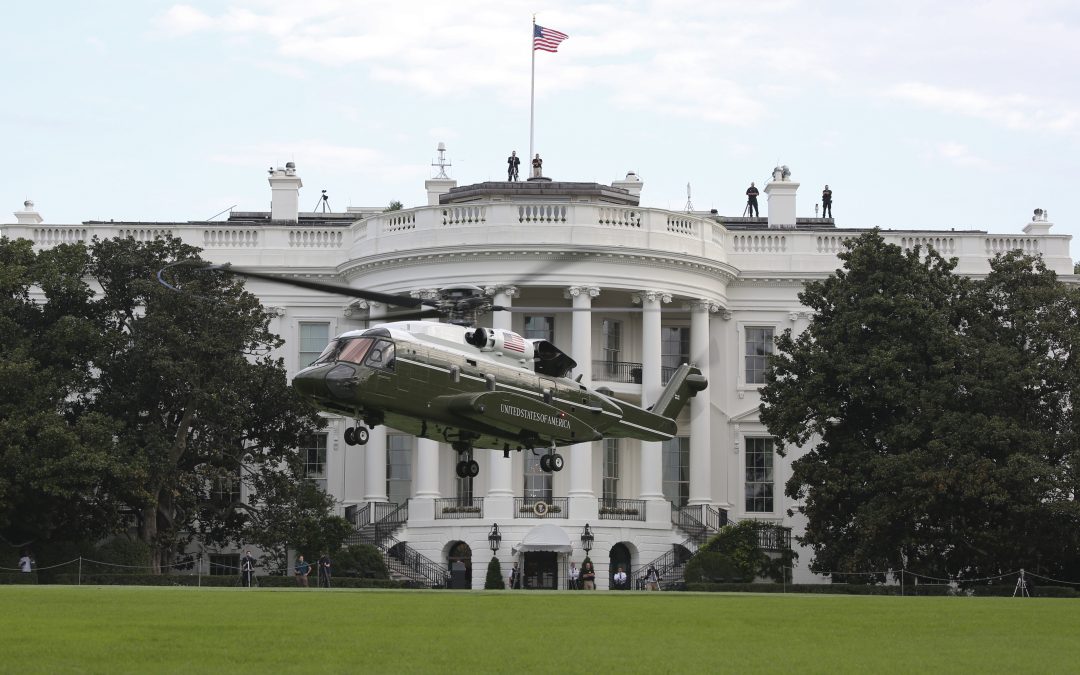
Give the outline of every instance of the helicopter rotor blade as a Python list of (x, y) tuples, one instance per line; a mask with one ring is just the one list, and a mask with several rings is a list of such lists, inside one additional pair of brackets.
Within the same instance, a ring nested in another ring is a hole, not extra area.
[(431, 318), (440, 318), (445, 316), (445, 312), (438, 309), (427, 309), (425, 310), (416, 312), (394, 313), (376, 317), (370, 320), (375, 322), (382, 323), (417, 320)]
[(383, 293), (294, 277), (288, 277), (234, 267), (228, 264), (223, 265), (207, 265), (204, 270), (219, 271), (251, 278), (255, 278), (311, 290), (332, 293), (407, 308), (418, 308), (431, 305), (429, 301), (408, 296)]

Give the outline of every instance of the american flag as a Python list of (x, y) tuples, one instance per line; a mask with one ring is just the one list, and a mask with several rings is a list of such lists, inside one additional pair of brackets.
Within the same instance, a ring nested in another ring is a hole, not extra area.
[(560, 42), (568, 38), (568, 35), (560, 32), (534, 24), (534, 50), (541, 50), (549, 52), (556, 52)]
[(523, 354), (525, 350), (525, 344), (523, 338), (515, 333), (504, 331), (502, 332), (503, 340), (503, 349), (510, 351), (515, 351)]

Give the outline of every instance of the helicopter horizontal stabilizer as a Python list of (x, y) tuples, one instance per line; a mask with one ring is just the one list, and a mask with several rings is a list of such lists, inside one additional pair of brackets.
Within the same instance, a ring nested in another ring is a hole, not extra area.
[(515, 437), (526, 435), (546, 440), (557, 440), (579, 442), (600, 440), (604, 437), (596, 429), (565, 411), (532, 398), (507, 392), (480, 392), (438, 397), (437, 402), (446, 405), (451, 412), (505, 431), (508, 436)]
[(678, 416), (682, 409), (697, 392), (704, 390), (708, 383), (698, 368), (684, 363), (675, 372), (659, 398), (650, 410), (662, 416), (673, 419)]

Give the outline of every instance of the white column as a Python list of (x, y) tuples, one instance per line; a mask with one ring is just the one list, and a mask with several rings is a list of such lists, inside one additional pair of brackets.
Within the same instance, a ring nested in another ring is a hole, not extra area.
[[(486, 465), (488, 490), (485, 502), (485, 516), (494, 519), (507, 519), (513, 516), (513, 471), (515, 450), (508, 458), (504, 458), (502, 449), (491, 449), (487, 450), (476, 450), (477, 454), (487, 453)], [(512, 299), (518, 295), (517, 287), (498, 285), (486, 288), (485, 292), (493, 297), (493, 304), (508, 307), (512, 306)], [(492, 328), (504, 330), (512, 330), (512, 312), (501, 311), (492, 313)]]
[[(569, 486), (570, 518), (577, 519), (595, 520), (598, 516), (598, 506), (593, 484), (593, 460), (594, 454), (600, 444), (595, 442), (573, 444), (569, 450)], [(566, 294), (572, 301), (575, 310), (572, 314), (571, 356), (577, 363), (577, 372), (581, 377), (581, 383), (591, 387), (592, 339), (592, 324), (591, 301), (601, 293), (599, 287), (581, 286), (569, 287)]]
[[(690, 399), (690, 463), (689, 504), (712, 504), (712, 470), (710, 410), (710, 399), (711, 387)], [(698, 367), (712, 387), (710, 375), (710, 311), (718, 310), (718, 305), (703, 299), (692, 304), (691, 309), (690, 344), (690, 359), (692, 364)]]
[[(387, 454), (386, 427), (381, 424), (370, 430), (368, 443), (364, 446), (364, 501), (371, 501), (384, 502), (388, 501), (387, 488)], [(384, 316), (386, 309), (384, 304), (371, 302), (367, 304), (369, 311), (368, 327), (378, 323), (379, 317)]]
[(438, 472), (439, 466), (439, 442), (428, 438), (417, 438), (416, 467), (416, 481), (415, 496), (419, 499), (432, 499), (440, 497)]
[[(638, 297), (643, 307), (642, 332), (642, 407), (648, 407), (655, 402), (662, 390), (661, 359), (661, 302), (670, 302), (672, 296), (658, 291), (644, 291)], [(640, 499), (659, 501), (664, 499), (662, 484), (662, 446), (660, 442), (641, 442), (640, 480)], [(654, 520), (650, 512), (649, 519)]]

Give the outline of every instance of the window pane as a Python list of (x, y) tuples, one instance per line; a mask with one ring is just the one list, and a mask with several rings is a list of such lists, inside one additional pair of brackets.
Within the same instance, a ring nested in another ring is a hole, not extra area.
[(678, 506), (683, 506), (688, 503), (689, 489), (689, 437), (678, 437), (664, 442), (662, 447), (663, 465), (663, 490), (665, 498)]
[(550, 502), (552, 495), (552, 486), (553, 478), (552, 474), (542, 471), (539, 464), (540, 457), (527, 451), (524, 455), (524, 497), (537, 499)]
[(554, 342), (554, 317), (550, 316), (526, 316), (524, 322), (524, 337), (528, 339), (535, 339), (546, 340), (550, 342)]
[(774, 512), (774, 476), (773, 472), (774, 438), (747, 438), (745, 458), (746, 463), (745, 476), (745, 508), (746, 512), (769, 513)]
[(745, 331), (745, 375), (747, 384), (763, 384), (765, 380), (765, 373), (768, 355), (773, 354), (773, 341), (774, 329), (770, 327), (747, 327)]
[(314, 481), (324, 492), (327, 486), (326, 473), (327, 447), (327, 434), (312, 434), (302, 440), (300, 449), (305, 478)]
[(604, 442), (604, 470), (602, 486), (603, 491), (602, 496), (605, 502), (614, 502), (618, 497), (619, 467), (619, 439), (606, 439)]
[(299, 324), (299, 345), (298, 364), (300, 368), (304, 368), (314, 362), (328, 345), (329, 339), (329, 322), (305, 322)]
[(411, 468), (413, 444), (413, 437), (402, 434), (387, 434), (387, 493), (390, 503), (403, 504), (411, 495)]
[(677, 368), (684, 363), (689, 362), (689, 350), (690, 334), (689, 327), (681, 326), (663, 326), (661, 337), (661, 351), (662, 379), (665, 384)]

